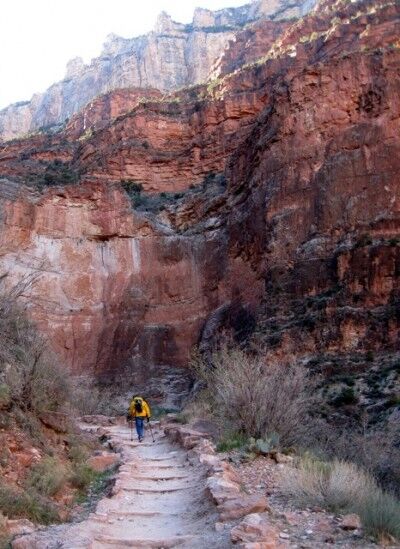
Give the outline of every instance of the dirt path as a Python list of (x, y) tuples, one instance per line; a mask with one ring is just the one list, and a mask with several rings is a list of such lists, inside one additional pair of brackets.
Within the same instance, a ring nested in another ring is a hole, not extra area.
[(126, 547), (151, 548), (168, 548), (177, 547), (194, 549), (201, 548), (223, 549), (231, 546), (227, 533), (216, 533), (214, 526), (218, 519), (214, 509), (205, 494), (204, 472), (199, 468), (191, 466), (183, 449), (172, 445), (161, 431), (155, 429), (155, 444), (148, 433), (144, 443), (131, 442), (128, 428), (122, 425), (106, 427), (114, 445), (121, 448), (122, 460), (112, 497), (102, 499), (88, 519), (76, 524), (51, 527), (30, 536), (21, 537), (13, 543), (13, 549), (114, 549)]

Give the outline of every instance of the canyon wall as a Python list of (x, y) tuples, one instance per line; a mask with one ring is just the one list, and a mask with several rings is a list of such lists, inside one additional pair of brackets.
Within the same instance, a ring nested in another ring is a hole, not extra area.
[(275, 19), (299, 17), (311, 9), (315, 0), (256, 0), (242, 7), (215, 11), (197, 8), (191, 24), (187, 25), (175, 22), (164, 11), (158, 18), (154, 31), (139, 37), (127, 39), (112, 34), (108, 36), (100, 56), (86, 65), (80, 57), (69, 61), (64, 80), (55, 84), (43, 93), (35, 94), (30, 101), (14, 104), (0, 111), (0, 139), (7, 140), (50, 126), (56, 126), (62, 124), (97, 96), (119, 88), (157, 88), (164, 92), (206, 81), (211, 67), (238, 30), (248, 23), (264, 17)]
[[(320, 367), (361, 364), (367, 352), (395, 354), (399, 347), (400, 212), (399, 208), (400, 98), (400, 11), (397, 3), (326, 1), (321, 2), (315, 12), (288, 27), (279, 22), (281, 32), (275, 41), (270, 24), (256, 24), (252, 39), (247, 28), (228, 47), (219, 66), (221, 76), (232, 61), (238, 43), (253, 44), (256, 58), (264, 38), (266, 51), (262, 59), (221, 78), (213, 85), (184, 90), (161, 100), (153, 90), (145, 101), (138, 101), (136, 91), (97, 98), (96, 108), (77, 115), (62, 133), (5, 143), (0, 149), (1, 197), (0, 266), (10, 283), (23, 275), (39, 275), (27, 298), (31, 314), (64, 362), (76, 370), (94, 369), (103, 373), (129, 363), (151, 376), (163, 365), (186, 365), (192, 344), (197, 343), (206, 351), (227, 332), (238, 340), (254, 331), (253, 340), (270, 359), (281, 363), (298, 360)], [(79, 183), (61, 184), (57, 177), (78, 176)], [(161, 201), (156, 210), (144, 206), (149, 199)], [(125, 191), (127, 182), (136, 189), (130, 199)], [(104, 124), (106, 112), (115, 114)], [(125, 101), (133, 108), (123, 113)]]

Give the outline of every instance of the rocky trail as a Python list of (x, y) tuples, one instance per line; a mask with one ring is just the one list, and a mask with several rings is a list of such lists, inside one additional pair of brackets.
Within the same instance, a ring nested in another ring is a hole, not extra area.
[[(106, 441), (119, 455), (120, 463), (110, 497), (104, 496), (87, 517), (77, 516), (76, 522), (48, 527), (22, 535), (13, 540), (11, 549), (117, 549), (126, 547), (156, 549), (178, 548), (197, 549), (223, 549), (235, 546), (239, 549), (317, 549), (328, 546), (339, 546), (344, 549), (373, 548), (378, 547), (372, 538), (364, 537), (359, 518), (355, 515), (342, 516), (329, 513), (320, 508), (299, 508), (282, 490), (282, 478), (289, 474), (293, 465), (289, 458), (279, 453), (274, 458), (260, 456), (252, 461), (241, 463), (236, 460), (234, 451), (230, 456), (217, 453), (207, 434), (188, 425), (154, 423), (154, 443), (149, 431), (143, 443), (132, 440), (129, 427), (117, 418), (101, 416), (86, 416), (88, 423), (82, 423), (81, 428)], [(111, 455), (103, 452), (98, 458), (107, 460)]]
[[(98, 504), (96, 510), (85, 520), (79, 523), (51, 527), (27, 536), (23, 536), (14, 541), (12, 545), (13, 549), (115, 549), (124, 547), (157, 548), (222, 548), (230, 546), (228, 532), (217, 533), (214, 527), (216, 520), (216, 511), (209, 498), (205, 497), (205, 475), (201, 468), (192, 466), (188, 460), (186, 451), (170, 442), (157, 424), (154, 428), (155, 443), (152, 443), (150, 432), (140, 445), (135, 439), (131, 441), (129, 428), (124, 425), (115, 425), (105, 428), (112, 446), (121, 452), (121, 463), (111, 497), (102, 499)], [(90, 430), (97, 430), (98, 426), (91, 426)]]

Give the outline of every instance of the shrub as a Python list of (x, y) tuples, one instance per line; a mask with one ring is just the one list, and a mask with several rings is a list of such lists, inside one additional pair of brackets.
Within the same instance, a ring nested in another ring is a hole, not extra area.
[(88, 449), (84, 443), (79, 436), (73, 435), (69, 437), (68, 442), (69, 449), (68, 450), (68, 458), (74, 465), (84, 463), (88, 459), (89, 455)]
[(91, 483), (95, 481), (99, 474), (86, 464), (82, 462), (77, 462), (74, 467), (70, 479), (71, 484), (76, 488), (80, 490), (85, 490), (89, 487)]
[(9, 406), (11, 402), (10, 393), (9, 387), (3, 383), (0, 383), (0, 410), (5, 409)]
[(355, 500), (359, 493), (365, 489), (369, 481), (364, 474), (360, 473), (357, 467), (353, 464), (337, 460), (330, 462), (325, 462), (307, 454), (301, 459), (298, 469), (292, 471), (284, 482), (284, 489), (288, 493), (301, 505), (310, 505), (321, 506), (335, 512), (346, 511)]
[(353, 509), (359, 514), (366, 532), (378, 538), (385, 538), (389, 535), (400, 541), (400, 502), (393, 495), (384, 492), (379, 488), (369, 495), (368, 499), (358, 501)]
[[(90, 375), (81, 375), (79, 376), (75, 376), (71, 381), (71, 393), (69, 401), (73, 409), (77, 411), (82, 415), (89, 415), (99, 413), (103, 403), (101, 401), (103, 396), (95, 379)], [(104, 399), (110, 396), (108, 395), (104, 395)]]
[(28, 485), (36, 490), (41, 494), (47, 496), (53, 496), (57, 493), (67, 480), (66, 470), (58, 460), (50, 457), (46, 457), (32, 468), (27, 481)]
[(142, 183), (129, 179), (123, 179), (122, 181), (121, 179), (121, 184), (125, 190), (129, 195), (141, 193), (143, 191), (143, 187)]
[(398, 450), (400, 439), (398, 429), (395, 424), (381, 425), (373, 430), (362, 423), (358, 428), (344, 428), (341, 432), (338, 427), (322, 422), (319, 425), (319, 432), (313, 442), (314, 447), (318, 446), (326, 456), (334, 456), (342, 460), (353, 462), (376, 478), (381, 486), (399, 494), (400, 480), (400, 455)]
[(373, 362), (374, 360), (374, 354), (372, 350), (368, 350), (370, 351), (367, 351), (366, 356), (366, 360), (369, 362)]
[(39, 336), (32, 323), (27, 320), (24, 310), (18, 302), (18, 298), (28, 292), (33, 281), (29, 279), (22, 279), (19, 283), (8, 290), (4, 288), (0, 295), (0, 376), (3, 396), (6, 392), (9, 403), (27, 413), (38, 415), (44, 411), (55, 411), (62, 407), (66, 402), (70, 394), (70, 388), (69, 379), (64, 370), (48, 353), (44, 340)]
[(290, 446), (303, 439), (307, 423), (307, 416), (312, 400), (310, 394), (311, 384), (304, 368), (297, 365), (283, 367), (279, 365), (267, 365), (261, 357), (250, 355), (239, 349), (230, 349), (226, 347), (212, 356), (212, 366), (208, 365), (199, 355), (192, 360), (192, 368), (207, 387), (202, 397), (209, 400), (213, 411), (213, 416), (229, 431), (242, 433), (248, 437), (263, 438), (274, 432), (279, 436), (282, 444)]
[(326, 462), (306, 454), (301, 460), (298, 468), (285, 477), (283, 486), (286, 493), (303, 505), (312, 505), (321, 506), (331, 511), (340, 513), (355, 512), (359, 515), (366, 531), (378, 537), (389, 535), (400, 539), (400, 502), (393, 496), (380, 489), (371, 475), (353, 463), (337, 460)]
[(0, 549), (8, 549), (10, 540), (8, 535), (6, 531), (6, 526), (7, 520), (5, 516), (0, 512)]
[(306, 454), (301, 460), (297, 469), (294, 469), (282, 479), (284, 491), (302, 505), (308, 506), (310, 505), (321, 506), (331, 511), (339, 513), (354, 512), (358, 513), (367, 532), (376, 536), (391, 536), (399, 539), (400, 533), (400, 502), (393, 496), (381, 490), (377, 485), (373, 477), (353, 463), (337, 460), (326, 462)]
[(28, 184), (31, 184), (42, 190), (49, 186), (53, 186), (73, 184), (77, 183), (79, 180), (79, 173), (67, 162), (65, 162), (57, 159), (48, 163), (43, 173), (39, 174), (35, 173), (28, 175)]
[(239, 433), (232, 433), (230, 434), (225, 434), (222, 438), (218, 443), (216, 448), (218, 452), (228, 452), (234, 449), (243, 448), (247, 443), (247, 438), (243, 434)]
[(26, 492), (18, 491), (0, 482), (0, 511), (5, 515), (15, 518), (26, 518), (38, 523), (47, 524), (58, 521), (58, 515), (54, 506), (45, 500), (36, 491)]
[(342, 390), (333, 400), (332, 402), (335, 406), (348, 405), (356, 404), (358, 402), (358, 398), (354, 391), (353, 387), (346, 387), (342, 389)]

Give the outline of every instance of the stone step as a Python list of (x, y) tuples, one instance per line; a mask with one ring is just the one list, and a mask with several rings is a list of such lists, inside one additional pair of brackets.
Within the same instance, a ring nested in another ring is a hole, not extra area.
[(186, 468), (188, 464), (181, 463), (183, 464), (167, 464), (153, 465), (149, 464), (145, 463), (147, 464), (141, 465), (140, 470), (151, 470), (155, 469), (157, 470), (164, 469), (168, 470), (169, 469)]
[(173, 459), (178, 459), (180, 456), (181, 455), (177, 453), (175, 454), (174, 452), (174, 455), (170, 455), (164, 456), (155, 457), (148, 459), (148, 463), (154, 462), (156, 463)]
[(135, 475), (131, 475), (129, 476), (130, 480), (137, 480), (141, 481), (145, 480), (154, 481), (159, 481), (180, 480), (192, 478), (188, 475), (180, 475), (174, 474), (176, 475), (166, 476), (149, 476)]
[(131, 487), (121, 486), (122, 491), (131, 493), (132, 492), (136, 493), (151, 494), (163, 494), (194, 489), (196, 486), (189, 486), (169, 488), (161, 488), (157, 489), (151, 488)]
[(173, 518), (174, 517), (179, 516), (179, 513), (169, 513), (154, 511), (130, 511), (122, 512), (117, 510), (115, 511), (111, 511), (107, 514), (110, 516), (120, 516), (124, 518), (135, 517), (169, 517)]
[(154, 549), (170, 549), (186, 543), (192, 542), (195, 538), (195, 536), (176, 536), (163, 539), (163, 538), (156, 539), (148, 538), (136, 539), (134, 540), (121, 538), (117, 539), (105, 536), (99, 536), (95, 538), (95, 542), (92, 544), (91, 549), (99, 549), (103, 548), (112, 549), (120, 549), (126, 547)]

